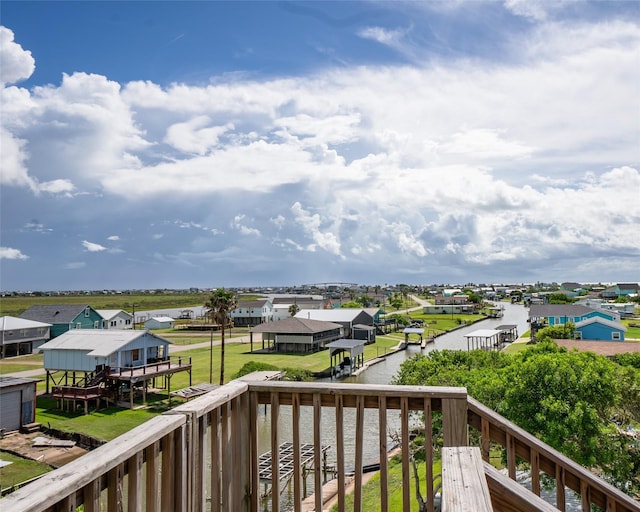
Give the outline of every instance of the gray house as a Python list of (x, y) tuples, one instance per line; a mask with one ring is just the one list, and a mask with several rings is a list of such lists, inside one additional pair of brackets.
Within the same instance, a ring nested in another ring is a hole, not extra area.
[(294, 317), (290, 317), (279, 321), (266, 323), (254, 327), (250, 333), (251, 349), (253, 351), (253, 333), (262, 333), (262, 349), (267, 350), (274, 350), (280, 352), (314, 352), (323, 349), (328, 343), (343, 338), (343, 329), (341, 325), (336, 323)]
[[(374, 319), (370, 309), (348, 308), (336, 308), (332, 309), (326, 309), (320, 310), (308, 309), (300, 310), (295, 316), (295, 318), (337, 323), (343, 327), (344, 333), (344, 338), (356, 338), (356, 331), (363, 334), (362, 326), (367, 326), (374, 327)], [(367, 339), (366, 337), (359, 339)]]
[(31, 353), (44, 343), (50, 339), (50, 332), (51, 324), (16, 317), (4, 316), (0, 318), (0, 358), (9, 357)]
[(35, 422), (36, 387), (38, 380), (29, 378), (22, 378), (6, 376), (0, 376), (0, 431), (8, 431), (19, 430), (22, 426)]
[(103, 319), (90, 305), (58, 304), (56, 305), (33, 305), (21, 314), (20, 318), (51, 324), (51, 339), (59, 335), (72, 329), (102, 329)]

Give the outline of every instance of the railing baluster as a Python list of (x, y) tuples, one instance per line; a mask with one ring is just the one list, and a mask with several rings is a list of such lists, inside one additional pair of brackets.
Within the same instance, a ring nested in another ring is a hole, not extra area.
[(506, 437), (507, 461), (509, 479), (516, 480), (516, 459), (515, 438), (511, 434), (507, 432)]
[(252, 441), (251, 436), (251, 426), (250, 398), (248, 393), (244, 393), (238, 397), (238, 404), (240, 408), (239, 415), (239, 465), (241, 466), (239, 487), (240, 489), (240, 511), (249, 511), (251, 506), (250, 502), (251, 498), (251, 464), (250, 459), (252, 451), (251, 446)]
[(258, 406), (259, 408), (257, 392), (250, 392), (250, 410), (249, 414), (250, 418), (249, 430), (250, 440), (250, 447), (249, 454), (251, 458), (250, 461), (250, 512), (258, 512), (259, 496), (259, 471), (258, 460), (259, 456), (258, 449)]
[(141, 509), (142, 499), (142, 473), (143, 461), (142, 452), (137, 452), (134, 456), (129, 459), (128, 464), (128, 511), (137, 511)]
[(174, 510), (174, 495), (173, 491), (174, 473), (174, 432), (171, 432), (162, 439), (162, 452), (161, 456), (162, 460), (161, 473), (161, 510), (164, 512), (170, 512)]
[(294, 393), (292, 396), (292, 424), (293, 450), (293, 464), (294, 472), (292, 478), (293, 478), (294, 496), (294, 508), (295, 512), (300, 512), (302, 499), (301, 494), (301, 474), (300, 437), (300, 397), (298, 393)]
[(530, 452), (530, 459), (532, 488), (532, 492), (538, 496), (540, 496), (540, 454), (535, 448), (531, 447)]
[(379, 427), (379, 440), (380, 480), (380, 484), (381, 512), (388, 512), (388, 495), (389, 491), (388, 484), (388, 454), (387, 431), (387, 414), (386, 397), (381, 395), (378, 399)]
[(425, 477), (427, 505), (427, 512), (434, 512), (434, 477), (433, 470), (434, 458), (433, 443), (432, 406), (431, 399), (425, 396), (423, 408), (424, 415), (425, 437), (424, 443), (425, 453), (425, 462), (426, 468)]
[(565, 491), (565, 475), (564, 468), (558, 464), (556, 464), (555, 478), (556, 480), (556, 508), (561, 511), (565, 512), (566, 508)]
[(197, 445), (194, 454), (193, 469), (195, 474), (194, 489), (195, 495), (193, 499), (194, 505), (193, 512), (203, 512), (205, 508), (206, 498), (206, 487), (205, 483), (206, 467), (205, 452), (207, 444), (207, 417), (203, 416), (196, 419), (197, 425), (197, 430), (195, 434), (197, 437)]
[(188, 429), (193, 426), (188, 423), (178, 428), (174, 437), (174, 509), (188, 511), (190, 502), (192, 498), (189, 485), (189, 466), (187, 462), (188, 453), (192, 449), (187, 442), (188, 436)]
[(487, 462), (491, 461), (490, 460), (490, 422), (485, 418), (481, 418), (481, 449), (482, 459)]
[(222, 471), (221, 478), (221, 496), (222, 500), (221, 505), (223, 511), (231, 510), (231, 468), (233, 461), (233, 454), (231, 448), (231, 438), (232, 434), (230, 426), (230, 402), (226, 402), (221, 408), (221, 458), (220, 463)]
[(240, 457), (240, 444), (243, 440), (241, 435), (240, 418), (239, 412), (240, 405), (238, 396), (230, 401), (231, 409), (231, 439), (232, 459), (234, 462), (231, 468), (231, 499), (230, 504), (231, 510), (240, 511), (242, 499), (241, 492), (241, 487), (242, 461)]
[(276, 392), (271, 392), (271, 451), (272, 463), (271, 500), (272, 512), (279, 512), (280, 508), (280, 494), (279, 455), (278, 425), (279, 409), (279, 394)]
[[(149, 512), (154, 512), (158, 510), (158, 468), (159, 446), (159, 442), (154, 442), (153, 444), (146, 448), (145, 453), (146, 458), (145, 469), (145, 489), (146, 511)], [(94, 511), (98, 512), (99, 508)]]
[(338, 512), (345, 512), (345, 471), (344, 448), (343, 412), (343, 398), (342, 394), (335, 394), (335, 409), (336, 431), (336, 440), (338, 483)]
[(100, 512), (100, 480), (98, 479), (93, 481), (84, 487), (83, 494), (84, 512)]
[(107, 512), (119, 512), (122, 508), (122, 473), (123, 475), (122, 465), (119, 464), (108, 472), (108, 493)]
[(582, 480), (580, 483), (581, 491), (580, 489), (581, 500), (581, 504), (583, 512), (591, 512), (590, 499), (590, 489), (588, 483)]
[(356, 419), (355, 432), (356, 436), (355, 455), (355, 477), (354, 500), (354, 512), (361, 512), (362, 508), (362, 490), (363, 460), (364, 416), (364, 396), (357, 396), (356, 401)]
[(400, 401), (401, 405), (401, 432), (402, 462), (402, 477), (403, 487), (402, 491), (403, 512), (410, 512), (410, 467), (409, 465), (410, 459), (409, 418), (408, 397), (401, 397)]
[(315, 510), (319, 511), (322, 510), (322, 471), (321, 473), (322, 466), (321, 457), (322, 453), (321, 426), (321, 416), (322, 410), (321, 401), (321, 397), (319, 393), (313, 393), (314, 442), (314, 483), (315, 505)]
[(221, 454), (220, 425), (220, 408), (215, 408), (209, 413), (210, 446), (211, 468), (210, 483), (211, 491), (211, 512), (221, 512), (221, 482), (220, 478), (221, 472)]

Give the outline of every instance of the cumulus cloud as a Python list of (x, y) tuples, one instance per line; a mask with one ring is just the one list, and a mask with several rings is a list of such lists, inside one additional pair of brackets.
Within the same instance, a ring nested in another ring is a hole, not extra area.
[(13, 31), (3, 26), (0, 26), (0, 83), (2, 86), (27, 79), (32, 75), (35, 69), (35, 61), (30, 51), (24, 50), (22, 46), (14, 41), (14, 35)]
[(0, 259), (15, 260), (25, 260), (29, 258), (29, 256), (24, 254), (18, 249), (7, 247), (0, 247)]
[(91, 252), (99, 252), (107, 250), (107, 248), (99, 244), (83, 240), (82, 244), (86, 251)]

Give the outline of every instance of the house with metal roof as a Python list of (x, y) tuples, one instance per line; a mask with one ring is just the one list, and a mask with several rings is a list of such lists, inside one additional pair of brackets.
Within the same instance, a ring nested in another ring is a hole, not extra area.
[(170, 376), (177, 372), (191, 370), (190, 358), (169, 358), (169, 346), (172, 342), (148, 331), (136, 330), (107, 330), (73, 329), (41, 345), (40, 350), (44, 356), (44, 368), (46, 372), (46, 393), (52, 385), (52, 396), (63, 401), (83, 401), (86, 413), (88, 401), (106, 398), (120, 399), (124, 390), (130, 391), (130, 402), (133, 406), (134, 387), (141, 390), (145, 402), (147, 385), (151, 381), (161, 377), (162, 386), (169, 388)]
[(103, 319), (94, 308), (88, 305), (69, 304), (45, 305), (40, 304), (31, 306), (20, 315), (20, 318), (51, 324), (50, 337), (54, 338), (72, 329), (102, 329), (102, 323)]
[(144, 324), (145, 329), (151, 330), (156, 329), (168, 329), (173, 328), (175, 322), (173, 318), (168, 316), (155, 316), (146, 320)]
[(324, 348), (330, 342), (343, 338), (343, 329), (342, 324), (331, 322), (295, 317), (288, 318), (278, 321), (261, 324), (251, 329), (250, 334), (251, 351), (253, 351), (253, 334), (262, 334), (262, 350), (284, 352), (315, 352)]
[(103, 319), (103, 329), (133, 329), (133, 315), (123, 310), (110, 310), (100, 309), (95, 311), (97, 311)]
[(332, 309), (324, 309), (320, 310), (308, 309), (301, 310), (294, 316), (297, 318), (337, 323), (343, 326), (344, 332), (344, 338), (354, 338), (355, 331), (363, 332), (362, 329), (354, 328), (357, 326), (367, 326), (374, 327), (374, 319), (372, 314), (365, 309), (357, 308), (336, 308)]
[(50, 332), (51, 324), (10, 316), (4, 316), (0, 318), (0, 358), (9, 357), (31, 353), (44, 343), (50, 339)]

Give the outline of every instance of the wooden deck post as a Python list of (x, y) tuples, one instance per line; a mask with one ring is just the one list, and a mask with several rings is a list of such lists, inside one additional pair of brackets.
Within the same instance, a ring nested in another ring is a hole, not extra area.
[(444, 446), (448, 447), (455, 446), (468, 446), (467, 402), (466, 399), (442, 399), (442, 405), (444, 440)]

